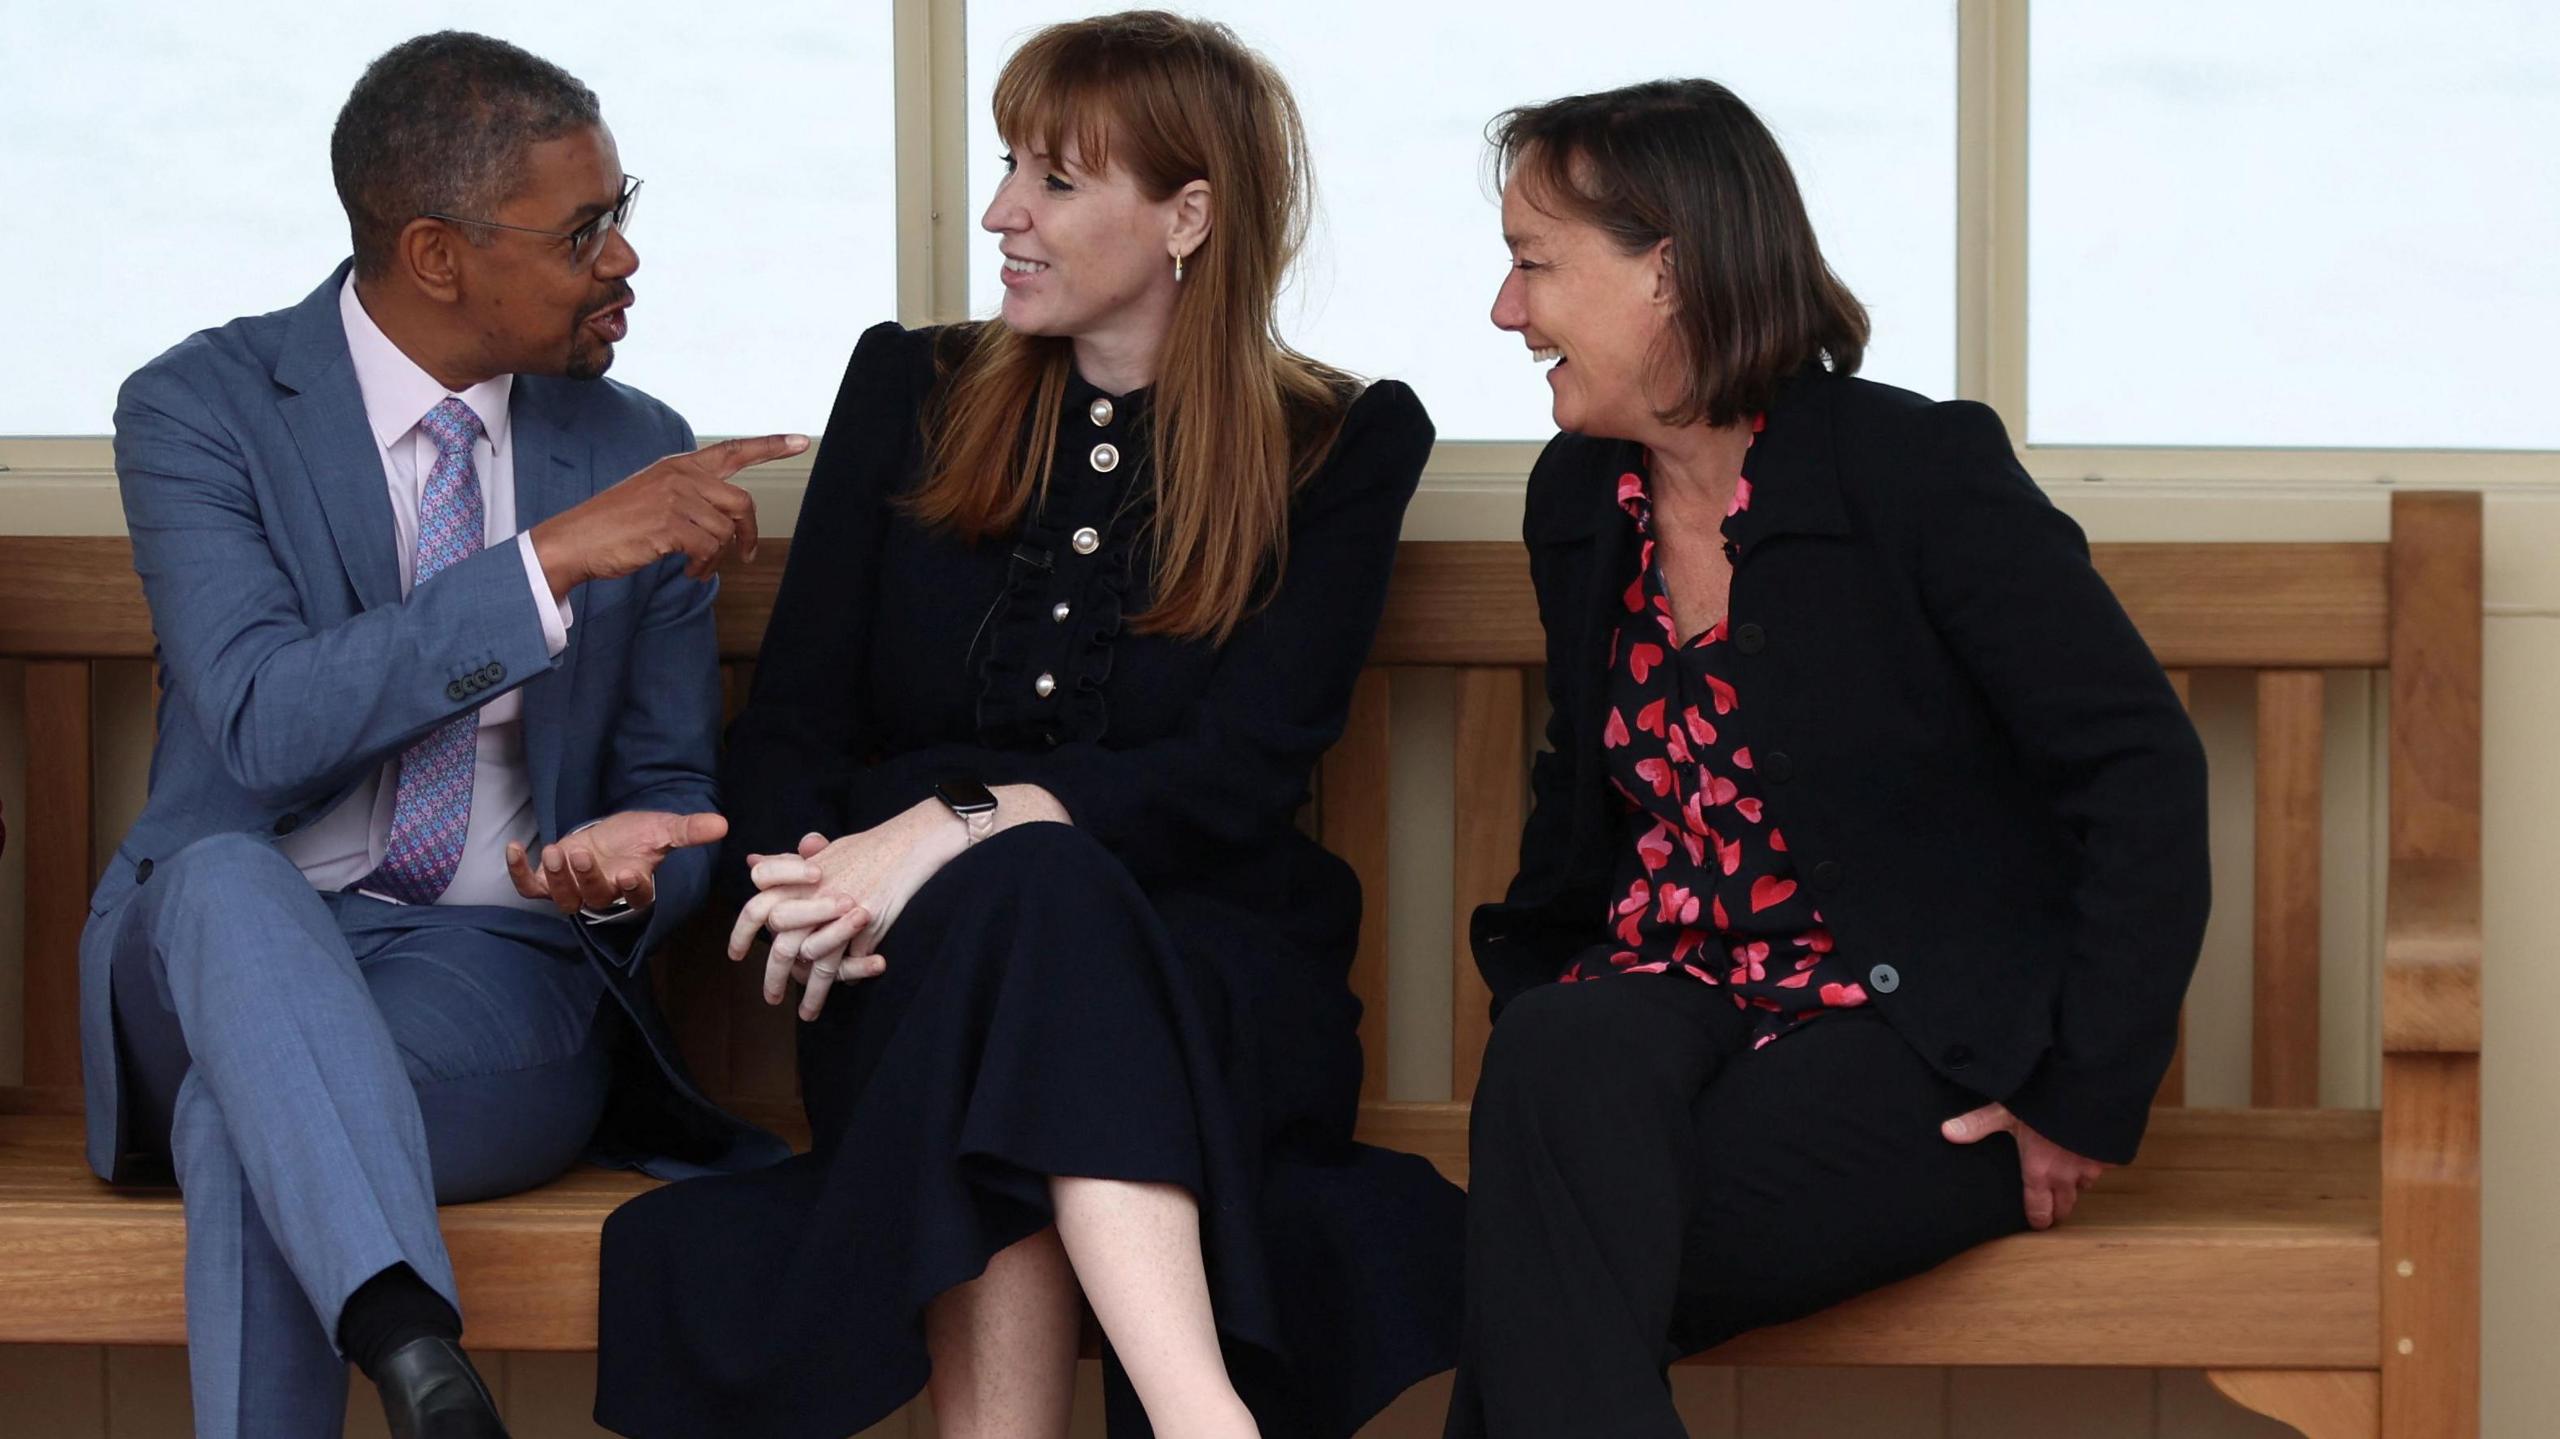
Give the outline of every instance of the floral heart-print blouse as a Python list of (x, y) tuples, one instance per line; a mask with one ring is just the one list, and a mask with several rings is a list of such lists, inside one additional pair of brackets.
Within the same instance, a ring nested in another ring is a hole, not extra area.
[[(1620, 478), (1618, 499), (1640, 536), (1637, 570), (1626, 589), (1610, 652), (1609, 708), (1603, 734), (1608, 774), (1626, 809), (1627, 845), (1619, 864), (1607, 920), (1616, 947), (1576, 962), (1561, 978), (1585, 982), (1616, 973), (1679, 973), (1728, 991), (1737, 1007), (1756, 1012), (1755, 1048), (1830, 1010), (1863, 1006), (1869, 994), (1835, 948), (1809, 890), (1799, 883), (1783, 832), (1770, 814), (1749, 748), (1737, 743), (1731, 720), (1744, 701), (1731, 679), (1731, 649), (1724, 620), (1682, 644), (1659, 567), (1646, 477), (1632, 472)], [(1728, 543), (1740, 543), (1750, 507), (1750, 482), (1741, 479), (1722, 527)]]

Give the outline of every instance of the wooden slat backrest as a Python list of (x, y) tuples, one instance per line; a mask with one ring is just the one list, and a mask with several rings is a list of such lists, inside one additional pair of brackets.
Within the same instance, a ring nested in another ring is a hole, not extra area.
[(1343, 736), (1320, 768), (1318, 796), (1319, 822), (1324, 844), (1351, 866), (1360, 879), (1365, 914), (1350, 972), (1351, 987), (1362, 1006), (1360, 1033), (1364, 1062), (1363, 1099), (1384, 1099), (1388, 1074), (1389, 994), (1387, 902), (1390, 890), (1389, 782), (1392, 715), (1388, 674), (1371, 668), (1358, 681)]
[(94, 811), (91, 663), (77, 659), (31, 660), (26, 675), (27, 812), (20, 842), (26, 844), (26, 919), (24, 981), (24, 1084), (68, 1091), (80, 1085), (76, 954), (93, 879)]
[(2319, 1101), (2322, 794), (2325, 682), (2317, 670), (2263, 670), (2257, 673), (2254, 940), (2255, 968), (2252, 1103), (2262, 1107), (2314, 1107)]
[(153, 653), (152, 631), (139, 580), (133, 572), (129, 542), (122, 537), (46, 537), (0, 536), (0, 659), (148, 659)]
[[(2194, 668), (2377, 668), (2389, 665), (2389, 546), (2366, 543), (2106, 544), (2093, 547), (2096, 561), (2165, 665)], [(1408, 542), (1402, 549), (1394, 591), (1371, 661), (1376, 665), (1529, 666), (1542, 662), (1543, 644), (1520, 545), (1488, 542)], [(143, 659), (153, 653), (149, 617), (122, 537), (0, 537), (0, 658)], [(723, 658), (752, 660), (779, 583), (788, 542), (767, 541), (756, 561), (725, 568), (718, 611)]]
[[(2380, 544), (2097, 545), (2094, 558), (2185, 694), (2188, 670), (2258, 670), (2259, 716), (2256, 1101), (2292, 1105), (2317, 1102), (2321, 669), (2383, 667), (2394, 661), (2393, 546)], [(1485, 1028), (1483, 987), (1465, 950), (1465, 916), (1508, 882), (1525, 801), (1526, 698), (1544, 651), (1523, 549), (1514, 543), (1407, 543), (1349, 731), (1318, 777), (1320, 834), (1359, 872), (1370, 907), (1352, 983), (1363, 1003), (1369, 1098), (1384, 1097), (1387, 1006), (1389, 670), (1402, 666), (1456, 669), (1452, 815), (1452, 1093), (1470, 1094)], [(150, 627), (123, 538), (0, 538), (0, 656), (30, 659), (31, 768), (40, 778), (25, 831), (60, 837), (29, 851), (45, 874), (30, 896), (28, 1081), (76, 1084), (76, 1033), (69, 1021), (73, 956), (93, 854), (87, 829), (89, 660), (148, 658)], [(763, 1007), (725, 965), (686, 981), (727, 996), (713, 1025), (692, 1001), (688, 1046), (711, 1061), (709, 1079), (723, 1093), (759, 1102), (789, 1099), (788, 1013)], [(2395, 738), (2392, 777), (2395, 820), (2410, 794), (2410, 853), (2454, 853), (2464, 799), (2477, 812), (2476, 744), (2468, 790), (2435, 746), (2407, 754)], [(739, 701), (786, 562), (788, 542), (768, 542), (757, 560), (725, 569), (717, 617), (732, 706)], [(2161, 1099), (2184, 1099), (2183, 1049)], [(2422, 715), (2436, 689), (2416, 687)]]
[(1526, 708), (1523, 673), (1518, 669), (1474, 667), (1458, 671), (1453, 757), (1452, 1024), (1451, 1098), (1471, 1100), (1490, 1027), (1489, 991), (1473, 958), (1468, 936), (1474, 907), (1500, 899), (1515, 871), (1526, 806)]

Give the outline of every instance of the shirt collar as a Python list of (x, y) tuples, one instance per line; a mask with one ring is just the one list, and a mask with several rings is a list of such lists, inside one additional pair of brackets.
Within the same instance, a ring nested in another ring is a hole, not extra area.
[[(1639, 447), (1635, 452), (1640, 462), (1618, 476), (1615, 493), (1618, 507), (1633, 521), (1639, 533), (1649, 537), (1652, 532), (1652, 513), (1649, 470), (1642, 460), (1645, 452)], [(1749, 524), (1754, 491), (1748, 475), (1750, 453), (1758, 447), (1758, 438), (1767, 430), (1768, 418), (1764, 413), (1749, 416), (1751, 439), (1746, 445), (1744, 473), (1738, 480), (1720, 527), (1728, 540), (1739, 540)]]
[(382, 331), (359, 301), (352, 271), (341, 288), (340, 309), (359, 390), (364, 400), (369, 425), (379, 445), (386, 450), (416, 429), (421, 420), (446, 397), (459, 397), (480, 419), (493, 450), (506, 449), (513, 375), (502, 375), (455, 394), (422, 369)]

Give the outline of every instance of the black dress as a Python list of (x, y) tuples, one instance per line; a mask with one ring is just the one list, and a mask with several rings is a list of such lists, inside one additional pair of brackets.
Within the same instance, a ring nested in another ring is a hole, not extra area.
[[(799, 1045), (816, 1151), (755, 1174), (676, 1184), (625, 1205), (604, 1231), (597, 1420), (629, 1436), (740, 1434), (842, 1439), (908, 1402), (927, 1378), (924, 1306), (1049, 1221), (1049, 1175), (1181, 1183), (1199, 1198), (1206, 1269), (1230, 1371), (1268, 1436), (1347, 1436), (1406, 1386), (1455, 1362), (1463, 1197), (1422, 1160), (1353, 1143), (1361, 1064), (1347, 975), (1361, 908), (1356, 877), (1293, 825), (1314, 765), (1339, 733), (1381, 610), (1401, 522), (1433, 435), (1409, 389), (1380, 382), (1351, 402), (1328, 462), (1294, 502), (1285, 580), (1224, 647), (1134, 631), (1149, 598), (1147, 401), (1071, 381), (1048, 489), (1012, 540), (969, 545), (919, 526), (892, 503), (923, 474), (922, 413), (969, 331), (906, 331), (890, 323), (865, 334), (848, 369), (809, 488), (749, 703), (731, 730), (722, 786), (733, 829), (723, 869), (742, 885), (741, 855), (864, 830), (926, 799), (940, 777), (1042, 785), (1075, 824), (1020, 826), (970, 849), (921, 888), (883, 943), (885, 976), (837, 990)], [(1148, 1432), (1132, 1392), (1105, 1355), (1112, 1434)]]

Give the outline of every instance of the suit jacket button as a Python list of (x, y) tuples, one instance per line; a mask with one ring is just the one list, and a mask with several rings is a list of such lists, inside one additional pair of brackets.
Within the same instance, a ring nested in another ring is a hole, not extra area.
[(1817, 888), (1827, 891), (1838, 890), (1843, 878), (1842, 867), (1835, 860), (1825, 860), (1816, 864), (1811, 871), (1811, 878)]
[(448, 684), (445, 691), (448, 699), (456, 701), (464, 700), (470, 692), (463, 681), (457, 680)]
[(1950, 1045), (1942, 1052), (1943, 1067), (1950, 1069), (1962, 1069), (1967, 1067), (1973, 1062), (1974, 1054), (1970, 1047), (1964, 1044), (1959, 1043)]
[(1879, 964), (1871, 968), (1868, 974), (1868, 987), (1877, 994), (1890, 994), (1899, 989), (1901, 980), (1897, 970), (1889, 964)]
[(503, 680), (506, 673), (503, 663), (493, 662), (486, 669), (487, 680), (491, 685)]
[(144, 858), (137, 863), (135, 871), (136, 884), (147, 883), (151, 877), (154, 870), (154, 865), (152, 859)]
[(1794, 772), (1791, 756), (1784, 752), (1774, 752), (1761, 758), (1759, 768), (1774, 783), (1785, 783), (1792, 779)]
[(1765, 648), (1765, 634), (1761, 627), (1753, 623), (1745, 623), (1736, 628), (1733, 633), (1735, 648), (1744, 655), (1756, 655)]
[(299, 824), (299, 815), (289, 813), (276, 820), (273, 826), (273, 833), (279, 837), (289, 836), (295, 832)]

